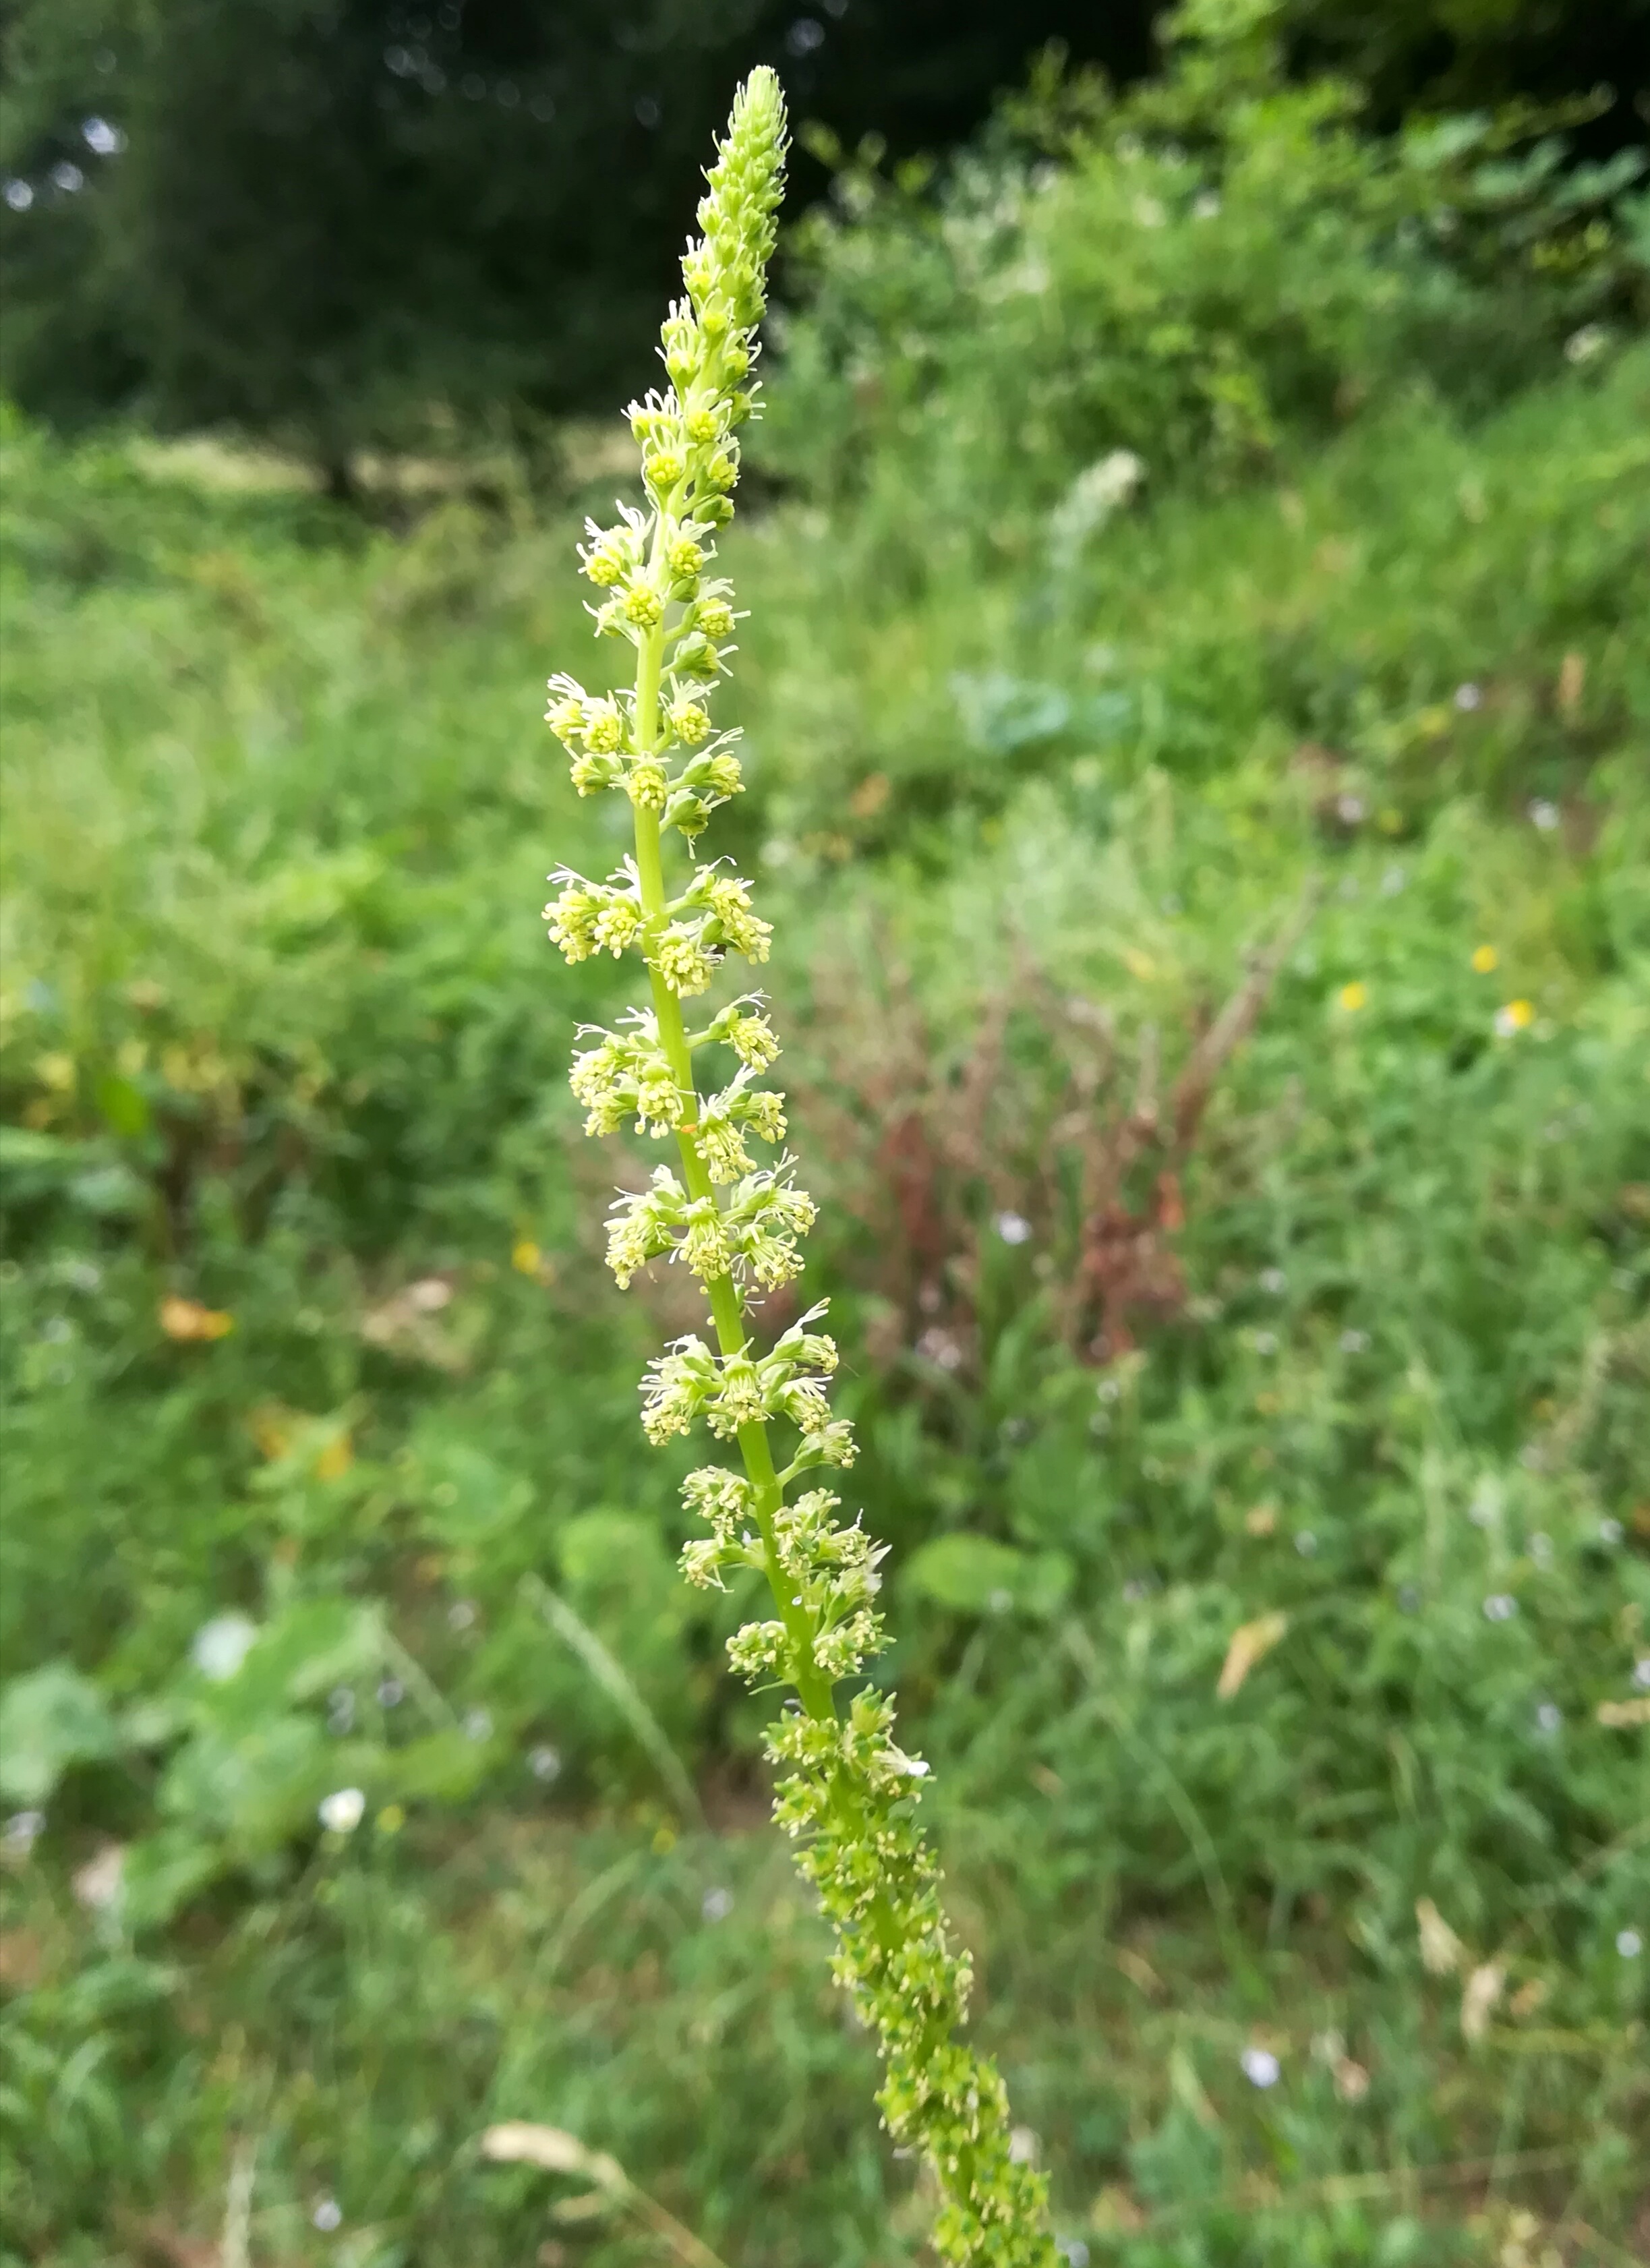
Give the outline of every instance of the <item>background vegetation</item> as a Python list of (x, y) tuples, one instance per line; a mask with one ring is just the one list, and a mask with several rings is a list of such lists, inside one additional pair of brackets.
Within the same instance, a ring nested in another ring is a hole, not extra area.
[[(547, 471), (567, 411), (607, 414), (645, 371), (726, 90), (757, 61), (781, 67), (795, 116), (814, 125), (794, 169), (798, 209), (827, 189), (831, 142), (853, 149), (865, 135), (897, 160), (962, 142), (1047, 42), (1131, 84), (1153, 69), (1163, 37), (1149, 0), (1023, 0), (1013, 9), (964, 0), (9, 0), (0, 13), (0, 275), (7, 299), (0, 382), (24, 407), (63, 427), (131, 413), (176, 431), (225, 424), (301, 450), (346, 492), (363, 452), (387, 447), (473, 454), (478, 441), (507, 441)], [(1643, 0), (1597, 0), (1583, 11), (1535, 0), (1411, 0), (1373, 11), (1344, 0), (1292, 0), (1282, 25), (1297, 70), (1333, 63), (1365, 89), (1372, 122), (1386, 132), (1416, 107), (1466, 111), (1514, 99), (1577, 104), (1584, 153), (1598, 160), (1646, 136), (1635, 97), (1650, 81), (1650, 12)]]
[[(1646, 208), (1632, 154), (1576, 155), (1527, 113), (1424, 114), (1372, 139), (1344, 84), (1288, 71), (1267, 18), (1209, 7), (1132, 94), (1042, 75), (969, 151), (927, 175), (854, 159), (796, 240), (762, 456), (764, 495), (734, 536), (751, 789), (732, 817), (784, 945), (771, 975), (803, 1148), (831, 1197), (814, 1279), (836, 1300), (870, 1519), (894, 1543), (892, 1677), (938, 1777), (932, 1802), (991, 2043), (1053, 2180), (1068, 2257), (1139, 2268), (1629, 2263), (1650, 2250), (1650, 708)], [(509, 473), (385, 526), (329, 503), (292, 464), (123, 431), (66, 441), (18, 411), (5, 423), (4, 1442), (0, 2233), (11, 2261), (618, 2264), (669, 2257), (872, 2268), (919, 2257), (924, 2205), (867, 2119), (871, 2073), (765, 1815), (755, 1719), (719, 1659), (742, 1605), (681, 1588), (674, 1479), (634, 1424), (643, 1351), (686, 1315), (669, 1276), (622, 1307), (599, 1265), (603, 1182), (563, 1081), (572, 1027), (605, 1007), (610, 980), (547, 952), (535, 915), (547, 868), (618, 853), (549, 757), (534, 689), (586, 635), (570, 555), (580, 508), (621, 479), (594, 432), (572, 431), (556, 506)], [(658, 2205), (481, 2154), (496, 2120), (547, 2121), (613, 2154)], [(353, 1830), (317, 1820), (343, 1788), (366, 1797)]]

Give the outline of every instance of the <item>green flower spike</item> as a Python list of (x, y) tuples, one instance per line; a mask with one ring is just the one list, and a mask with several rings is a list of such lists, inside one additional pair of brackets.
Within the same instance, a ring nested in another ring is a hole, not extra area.
[[(729, 583), (715, 574), (716, 533), (733, 518), (740, 426), (757, 409), (755, 328), (762, 313), (787, 139), (783, 93), (772, 70), (756, 70), (739, 92), (681, 268), (686, 291), (661, 330), (667, 387), (630, 408), (649, 508), (588, 531), (580, 562), (596, 593), (595, 629), (635, 648), (632, 689), (597, 698), (564, 675), (551, 680), (548, 721), (568, 751), (578, 792), (622, 791), (633, 806), (634, 856), (603, 883), (562, 871), (547, 917), (552, 939), (572, 961), (602, 952), (638, 954), (648, 972), (650, 1003), (577, 1054), (571, 1082), (595, 1134), (626, 1123), (678, 1146), (679, 1170), (659, 1166), (645, 1189), (620, 1196), (609, 1226), (609, 1260), (622, 1285), (652, 1258), (680, 1260), (703, 1288), (714, 1344), (689, 1336), (648, 1366), (642, 1422), (659, 1443), (703, 1422), (715, 1440), (737, 1446), (740, 1471), (713, 1464), (689, 1476), (685, 1500), (711, 1532), (685, 1548), (681, 1572), (694, 1585), (720, 1587), (728, 1569), (761, 1568), (771, 1587), (776, 1616), (742, 1628), (728, 1646), (733, 1667), (755, 1686), (789, 1685), (797, 1697), (768, 1733), (770, 1758), (782, 1768), (775, 1809), (838, 1938), (834, 1972), (879, 2042), (887, 2073), (877, 2099), (895, 2141), (925, 2157), (942, 2199), (932, 2240), (940, 2259), (976, 2268), (1057, 2268), (1042, 2178), (1013, 2151), (1005, 2085), (993, 2065), (958, 2042), (971, 1984), (969, 1955), (954, 1948), (939, 1898), (939, 1874), (915, 1818), (928, 1766), (895, 1744), (893, 1703), (870, 1688), (836, 1693), (885, 1643), (875, 1604), (882, 1550), (823, 1488), (789, 1493), (801, 1475), (853, 1462), (852, 1428), (830, 1415), (826, 1387), (837, 1357), (814, 1310), (762, 1354), (748, 1322), (751, 1294), (793, 1278), (815, 1210), (785, 1156), (759, 1166), (749, 1147), (784, 1138), (783, 1098), (755, 1085), (779, 1050), (757, 999), (738, 998), (689, 1032), (681, 1004), (710, 990), (727, 956), (765, 961), (770, 937), (745, 883), (720, 865), (697, 865), (681, 887), (667, 883), (665, 838), (676, 834), (690, 851), (715, 808), (741, 788), (735, 734), (713, 729), (710, 695), (726, 669), (736, 617)], [(701, 1097), (693, 1057), (722, 1048), (736, 1059), (726, 1087)]]

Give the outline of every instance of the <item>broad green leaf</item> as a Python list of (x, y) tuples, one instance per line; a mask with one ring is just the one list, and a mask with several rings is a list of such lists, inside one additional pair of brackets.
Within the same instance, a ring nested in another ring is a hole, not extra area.
[(1072, 1569), (1064, 1554), (1054, 1551), (1028, 1553), (991, 1538), (955, 1532), (935, 1538), (917, 1550), (903, 1569), (902, 1586), (954, 1612), (975, 1615), (1018, 1611), (1041, 1616), (1055, 1610), (1070, 1587)]
[(0, 1698), (0, 1790), (9, 1799), (27, 1805), (43, 1804), (55, 1791), (64, 1771), (76, 1764), (99, 1760), (118, 1752), (121, 1734), (100, 1691), (67, 1662), (54, 1662), (11, 1683)]

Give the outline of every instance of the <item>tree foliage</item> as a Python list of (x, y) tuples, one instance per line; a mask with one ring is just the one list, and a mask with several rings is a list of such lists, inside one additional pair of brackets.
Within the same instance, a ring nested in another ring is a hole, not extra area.
[[(430, 439), (441, 424), (541, 418), (605, 403), (647, 370), (652, 313), (668, 287), (702, 150), (735, 77), (759, 61), (779, 64), (798, 119), (824, 123), (845, 147), (873, 133), (894, 157), (964, 139), (1050, 40), (1127, 82), (1153, 69), (1157, 53), (1149, 0), (1102, 11), (1040, 0), (1006, 12), (982, 0), (821, 0), (812, 14), (784, 0), (11, 0), (0, 85), (0, 277), (9, 305), (0, 382), (29, 409), (64, 425), (134, 409), (174, 428), (220, 423), (296, 444), (342, 473), (354, 448)], [(1596, 130), (1606, 139), (1632, 129), (1646, 20), (1642, 0), (1617, 0), (1553, 33), (1528, 0), (1473, 8), (1426, 0), (1371, 18), (1343, 0), (1293, 0), (1294, 45), (1303, 59), (1329, 53), (1376, 90), (1378, 118), (1446, 94), (1454, 106), (1527, 88), (1545, 99), (1590, 88), (1615, 59), (1623, 94)], [(792, 211), (824, 188), (821, 166), (799, 164)]]

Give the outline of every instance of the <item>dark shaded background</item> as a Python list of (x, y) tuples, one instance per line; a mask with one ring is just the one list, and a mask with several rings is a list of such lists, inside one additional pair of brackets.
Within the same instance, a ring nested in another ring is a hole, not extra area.
[[(0, 279), (7, 297), (0, 380), (26, 408), (64, 426), (135, 412), (173, 429), (225, 423), (303, 447), (343, 482), (351, 450), (369, 443), (430, 445), (432, 425), (524, 436), (549, 418), (622, 397), (647, 352), (706, 148), (738, 76), (760, 59), (779, 66), (798, 121), (823, 122), (847, 145), (874, 133), (894, 157), (957, 144), (1050, 42), (1125, 81), (1154, 68), (1153, 11), (1141, 0), (1108, 7), (1064, 0), (824, 0), (805, 13), (791, 0), (14, 0), (7, 11), (0, 105)], [(1377, 127), (1421, 106), (1470, 107), (1522, 96), (1562, 102), (1609, 82), (1620, 93), (1578, 126), (1594, 155), (1645, 130), (1650, 0), (1575, 8), (1534, 0), (1411, 0), (1398, 6), (1293, 0), (1285, 18), (1303, 68), (1331, 62), (1366, 84)], [(795, 166), (792, 212), (827, 188), (826, 170), (803, 150)]]

